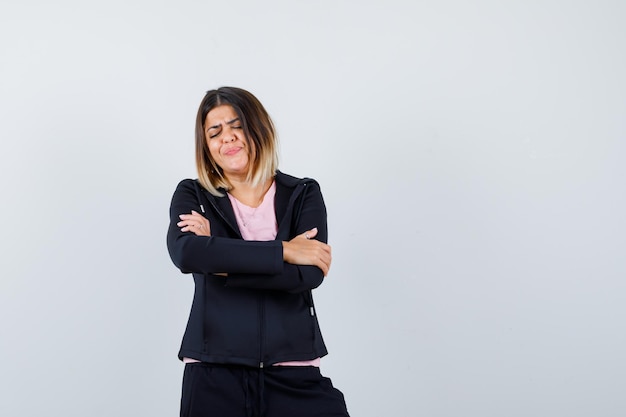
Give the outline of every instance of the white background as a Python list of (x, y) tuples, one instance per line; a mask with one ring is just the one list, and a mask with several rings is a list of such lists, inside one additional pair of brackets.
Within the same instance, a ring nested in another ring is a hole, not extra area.
[(258, 96), (275, 120), (281, 140), (281, 169), (289, 174), (318, 178), (326, 200), (334, 259), (330, 276), (315, 293), (322, 329), (331, 354), (322, 361), (322, 371), (344, 392), (352, 417), (621, 416), (626, 415), (626, 277), (626, 200), (624, 159), (626, 148), (626, 5), (621, 1), (263, 1), (2, 1), (0, 8), (0, 169), (2, 238), (0, 244), (0, 416), (177, 416), (183, 365), (176, 358), (192, 295), (192, 281), (174, 268), (165, 248), (169, 201), (178, 181), (194, 175), (193, 132), (195, 113), (205, 91), (227, 84), (246, 88)]

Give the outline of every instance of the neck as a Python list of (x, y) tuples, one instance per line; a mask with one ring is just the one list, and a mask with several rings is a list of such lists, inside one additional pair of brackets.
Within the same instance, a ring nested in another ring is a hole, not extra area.
[(250, 207), (258, 207), (262, 202), (265, 195), (271, 186), (273, 179), (269, 179), (263, 183), (256, 186), (251, 185), (249, 182), (241, 181), (233, 181), (229, 179), (229, 180), (233, 186), (229, 191), (230, 194), (242, 203)]

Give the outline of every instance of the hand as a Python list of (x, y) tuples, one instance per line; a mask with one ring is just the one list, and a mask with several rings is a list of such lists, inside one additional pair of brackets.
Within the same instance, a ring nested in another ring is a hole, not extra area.
[(312, 239), (319, 233), (316, 227), (298, 236), (289, 241), (283, 241), (283, 258), (285, 262), (297, 265), (311, 265), (316, 266), (323, 271), (325, 277), (328, 273), (332, 259), (330, 246), (320, 241)]
[(182, 220), (176, 224), (180, 227), (182, 232), (191, 232), (199, 236), (211, 236), (210, 227), (210, 223), (206, 218), (196, 211), (192, 210), (190, 214), (183, 214), (178, 217)]

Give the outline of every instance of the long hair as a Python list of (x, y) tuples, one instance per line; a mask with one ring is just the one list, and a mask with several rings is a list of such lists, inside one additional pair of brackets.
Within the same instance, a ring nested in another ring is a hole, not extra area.
[(249, 167), (246, 179), (256, 185), (263, 183), (274, 176), (278, 166), (278, 144), (274, 125), (268, 113), (258, 99), (252, 94), (244, 89), (233, 87), (221, 87), (217, 89), (208, 91), (200, 104), (197, 115), (195, 132), (196, 146), (196, 163), (199, 182), (212, 194), (218, 196), (224, 196), (220, 189), (229, 190), (232, 186), (224, 175), (222, 170), (211, 157), (208, 147), (205, 131), (205, 125), (207, 114), (213, 109), (222, 105), (231, 105), (241, 122), (243, 130), (248, 146)]

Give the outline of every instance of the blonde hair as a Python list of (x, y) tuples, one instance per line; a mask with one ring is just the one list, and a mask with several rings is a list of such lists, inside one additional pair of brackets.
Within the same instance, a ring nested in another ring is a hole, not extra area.
[(205, 131), (205, 123), (207, 115), (212, 109), (222, 105), (230, 105), (234, 110), (241, 121), (244, 134), (248, 144), (249, 154), (249, 167), (247, 178), (254, 185), (261, 184), (274, 176), (278, 167), (278, 145), (274, 125), (268, 113), (258, 99), (252, 94), (244, 89), (233, 87), (221, 87), (207, 92), (200, 105), (197, 113), (195, 134), (196, 142), (196, 162), (198, 174), (198, 179), (202, 186), (212, 194), (218, 196), (224, 195), (219, 189), (230, 190), (232, 186), (224, 175), (222, 170), (211, 157), (208, 147)]

